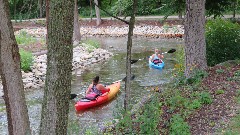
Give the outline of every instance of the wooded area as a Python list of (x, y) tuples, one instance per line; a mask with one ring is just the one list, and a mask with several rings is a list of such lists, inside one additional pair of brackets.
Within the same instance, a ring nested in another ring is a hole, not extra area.
[[(213, 54), (215, 45), (211, 46), (214, 42), (206, 42), (210, 40), (209, 35), (214, 35), (206, 33), (206, 21), (206, 16), (220, 17), (224, 14), (232, 14), (232, 20), (237, 22), (236, 14), (240, 12), (239, 5), (239, 0), (143, 0), (104, 0), (100, 1), (96, 0), (45, 0), (47, 1), (40, 0), (36, 1), (32, 0), (0, 0), (0, 67), (1, 78), (4, 94), (3, 98), (5, 102), (8, 122), (8, 131), (9, 135), (22, 135), (31, 134), (30, 124), (23, 86), (19, 48), (15, 38), (11, 19), (19, 20), (46, 17), (46, 22), (47, 34), (46, 38), (47, 52), (47, 68), (41, 114), (41, 120), (39, 132), (42, 135), (58, 135), (56, 134), (66, 135), (68, 130), (69, 98), (71, 92), (73, 48), (73, 42), (79, 43), (81, 40), (79, 21), (79, 17), (96, 17), (96, 26), (101, 26), (102, 16), (109, 16), (128, 24), (128, 33), (126, 45), (127, 46), (126, 59), (126, 71), (125, 88), (123, 120), (130, 119), (130, 123), (119, 124), (111, 133), (116, 133), (120, 132), (124, 134), (130, 133), (135, 130), (129, 128), (136, 125), (136, 131), (140, 134), (146, 134), (150, 132), (154, 134), (160, 133), (163, 119), (156, 122), (158, 124), (153, 125), (153, 130), (143, 131), (143, 126), (138, 126), (145, 123), (144, 119), (137, 124), (134, 120), (136, 115), (132, 116), (127, 114), (131, 109), (130, 105), (131, 81), (132, 72), (131, 69), (133, 33), (135, 25), (135, 17), (145, 15), (164, 15), (166, 18), (170, 15), (177, 15), (180, 19), (184, 19), (184, 53), (180, 56), (184, 56), (183, 62), (177, 65), (181, 71), (173, 75), (183, 74), (184, 80), (180, 80), (172, 89), (178, 88), (184, 91), (186, 86), (195, 89), (200, 83), (199, 79), (202, 80), (210, 67), (208, 64), (210, 60), (214, 65), (217, 58), (213, 58), (207, 61), (209, 53)], [(174, 115), (180, 110), (186, 107), (176, 105), (187, 100), (181, 97), (195, 91), (191, 89), (191, 92), (177, 95), (176, 103), (168, 102), (165, 103), (160, 95), (158, 101), (153, 100), (157, 105), (155, 112), (161, 110), (163, 114), (170, 112), (172, 113), (166, 117), (167, 121), (173, 122), (175, 118), (179, 120), (180, 115)], [(190, 97), (198, 97), (202, 100), (199, 104), (209, 104), (213, 101), (205, 101), (205, 99), (211, 100), (205, 92), (205, 87), (200, 93)], [(167, 132), (178, 133), (178, 128), (174, 129), (174, 123), (167, 126)], [(224, 59), (226, 60), (240, 59), (235, 49), (230, 49), (235, 51), (234, 58)], [(239, 39), (234, 33), (229, 33), (232, 34), (235, 42), (238, 43)], [(232, 75), (239, 76), (239, 70), (234, 69)], [(237, 25), (234, 29), (239, 33), (239, 23), (233, 23)], [(173, 103), (175, 106), (166, 111), (164, 107), (170, 107)], [(186, 134), (191, 134), (187, 125), (183, 130), (187, 129)], [(130, 16), (130, 21), (119, 18)], [(199, 108), (194, 106), (191, 111)], [(138, 114), (140, 118), (144, 111)], [(185, 125), (184, 120), (182, 120), (184, 124), (181, 123), (177, 125)], [(238, 69), (239, 64), (236, 64), (236, 69)], [(225, 71), (215, 70), (220, 73)], [(207, 50), (207, 44), (211, 49)], [(201, 71), (200, 75), (195, 71)], [(198, 103), (197, 99), (191, 99)], [(226, 44), (226, 48), (231, 46)], [(234, 47), (239, 48), (238, 44)], [(236, 79), (234, 83), (238, 84)], [(186, 120), (191, 118), (187, 116)], [(116, 128), (120, 125), (120, 129)], [(157, 113), (158, 116), (162, 115)]]

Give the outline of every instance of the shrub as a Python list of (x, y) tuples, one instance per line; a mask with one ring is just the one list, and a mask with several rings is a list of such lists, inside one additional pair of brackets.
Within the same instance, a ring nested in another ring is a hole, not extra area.
[(201, 107), (202, 106), (201, 102), (197, 99), (193, 100), (192, 102), (189, 106), (190, 109), (197, 109)]
[(21, 69), (26, 72), (27, 71), (31, 71), (31, 67), (29, 66), (31, 66), (33, 61), (33, 57), (31, 53), (21, 49), (20, 52), (20, 57), (21, 65)]
[(167, 102), (171, 109), (179, 108), (184, 106), (185, 102), (187, 102), (185, 98), (183, 96), (182, 97), (180, 93), (176, 93), (176, 95), (173, 95), (173, 96), (169, 98), (168, 102)]
[(162, 103), (159, 103), (159, 100), (157, 96), (153, 97), (153, 100), (144, 106), (144, 110), (143, 114), (139, 116), (139, 120), (138, 121), (140, 125), (140, 134), (159, 134), (158, 128), (157, 127), (159, 122), (160, 114), (162, 113), (161, 109)]
[(229, 60), (233, 60), (239, 58), (240, 58), (240, 48), (240, 25), (236, 23), (233, 23), (229, 21), (218, 19), (214, 20), (209, 20), (206, 26), (206, 46), (207, 52), (206, 50), (207, 58), (207, 62), (209, 66), (213, 66), (219, 63)]
[(212, 98), (210, 94), (211, 93), (205, 92), (201, 92), (200, 95), (200, 101), (204, 104), (208, 104), (212, 103)]
[(175, 116), (174, 114), (170, 121), (170, 135), (190, 135), (190, 128), (189, 126), (179, 114), (175, 114)]
[(16, 38), (17, 44), (21, 45), (25, 44), (23, 45), (26, 45), (36, 42), (36, 39), (32, 37), (28, 34), (27, 33), (26, 31), (22, 30), (21, 30), (19, 34), (15, 36)]

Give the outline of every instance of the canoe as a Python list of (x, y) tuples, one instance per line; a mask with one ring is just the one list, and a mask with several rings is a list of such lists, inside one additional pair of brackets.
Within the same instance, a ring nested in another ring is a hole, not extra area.
[(97, 106), (106, 102), (109, 101), (116, 96), (120, 89), (120, 82), (121, 81), (117, 82), (106, 87), (110, 88), (110, 91), (96, 98), (96, 100), (91, 100), (93, 101), (87, 100), (82, 100), (78, 101), (75, 105), (75, 110), (78, 111), (82, 111), (87, 109), (90, 108)]
[[(151, 61), (149, 59), (149, 66), (156, 69), (162, 69), (165, 65), (163, 61), (162, 62), (162, 63), (155, 64)], [(151, 59), (151, 56), (150, 57)]]

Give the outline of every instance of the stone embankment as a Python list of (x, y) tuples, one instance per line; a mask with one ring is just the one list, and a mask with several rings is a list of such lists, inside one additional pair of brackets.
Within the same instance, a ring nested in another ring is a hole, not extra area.
[[(72, 70), (73, 70), (72, 74), (75, 74), (80, 75), (86, 68), (95, 63), (107, 61), (106, 60), (109, 58), (113, 55), (112, 53), (105, 50), (98, 48), (99, 49), (95, 49), (91, 52), (88, 51), (87, 45), (83, 43), (73, 49), (73, 55), (72, 66), (73, 66)], [(32, 70), (32, 72), (27, 72), (22, 71), (22, 74), (23, 82), (25, 90), (28, 89), (38, 89), (44, 86), (44, 81), (46, 76), (47, 64), (47, 56), (48, 55), (44, 54), (39, 56), (34, 56), (34, 59), (33, 64), (31, 68)], [(0, 96), (4, 95), (3, 94), (2, 91), (3, 88), (1, 84), (0, 85)]]
[[(134, 31), (135, 32), (133, 32), (135, 36), (139, 36), (151, 38), (182, 38), (184, 31), (183, 25), (177, 25), (173, 26), (161, 26), (163, 27), (155, 26), (135, 26)], [(128, 26), (123, 26), (115, 27), (117, 26), (111, 27), (113, 26), (108, 26), (106, 27), (81, 27), (80, 30), (82, 36), (98, 36), (117, 37), (122, 37), (127, 35), (128, 33)], [(37, 27), (39, 28), (35, 28), (23, 29), (15, 33), (17, 34), (22, 31), (25, 31), (29, 34), (36, 37), (42, 37), (46, 35), (46, 31), (47, 32), (45, 27)]]
[[(88, 52), (87, 48), (86, 48), (82, 46), (78, 46), (73, 49), (73, 58), (72, 63), (73, 69), (72, 67), (73, 73), (74, 74), (78, 73), (77, 74), (79, 75), (89, 66), (95, 63), (102, 62), (106, 60), (112, 56), (113, 54), (105, 50), (101, 49), (96, 49), (92, 52)], [(22, 71), (23, 81), (24, 85), (26, 89), (33, 88), (39, 88), (43, 86), (44, 84), (45, 77), (47, 68), (47, 55), (45, 54), (42, 55), (34, 57), (34, 63), (32, 67), (31, 66), (32, 72), (26, 73)], [(74, 71), (78, 68), (77, 72)]]

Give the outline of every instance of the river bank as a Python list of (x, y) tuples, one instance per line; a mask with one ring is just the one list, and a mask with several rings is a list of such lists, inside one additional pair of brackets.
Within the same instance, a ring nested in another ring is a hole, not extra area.
[[(96, 63), (100, 63), (106, 61), (112, 56), (113, 56), (113, 53), (109, 52), (106, 50), (100, 48), (89, 51), (87, 46), (90, 46), (83, 43), (74, 48), (73, 51), (73, 55), (72, 66), (73, 66), (72, 70), (72, 74), (77, 76), (81, 75), (82, 72), (90, 66)], [(22, 77), (25, 90), (34, 89), (38, 89), (43, 88), (46, 75), (47, 67), (47, 56), (48, 55), (44, 54), (43, 55), (35, 56), (33, 58), (33, 63), (31, 67), (32, 72), (26, 72), (22, 71)], [(3, 87), (1, 83), (0, 88), (0, 96), (3, 96), (3, 91), (2, 93)]]

